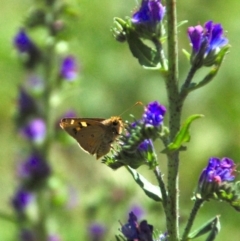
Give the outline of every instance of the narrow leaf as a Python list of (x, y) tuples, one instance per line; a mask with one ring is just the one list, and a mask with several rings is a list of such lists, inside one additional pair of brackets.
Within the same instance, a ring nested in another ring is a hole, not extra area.
[(220, 223), (219, 216), (217, 216), (209, 220), (205, 223), (199, 228), (188, 235), (189, 240), (190, 239), (194, 239), (205, 234), (210, 232), (210, 233), (206, 241), (210, 241), (214, 240), (217, 234), (219, 233), (220, 229)]
[(154, 200), (159, 202), (162, 201), (162, 195), (158, 186), (152, 184), (140, 174), (134, 169), (128, 166), (126, 166), (127, 169), (133, 177), (136, 183), (140, 186), (147, 196)]
[(126, 241), (126, 239), (121, 235), (115, 235), (116, 241)]
[(190, 141), (190, 136), (189, 129), (193, 121), (201, 117), (203, 117), (203, 115), (197, 114), (189, 117), (182, 126), (178, 133), (176, 135), (172, 143), (169, 144), (162, 152), (162, 153), (166, 153), (175, 151), (179, 149), (182, 145), (183, 144)]
[(211, 232), (210, 233), (206, 240), (207, 241), (211, 241), (215, 240), (216, 237), (220, 231), (221, 227), (219, 219), (219, 215), (218, 217), (217, 215), (216, 220), (214, 220)]

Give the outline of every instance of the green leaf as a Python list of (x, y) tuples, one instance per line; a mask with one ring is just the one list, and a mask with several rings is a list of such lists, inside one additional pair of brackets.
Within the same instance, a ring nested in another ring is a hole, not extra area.
[(194, 239), (207, 233), (210, 233), (206, 240), (207, 241), (211, 241), (215, 239), (217, 234), (219, 233), (221, 227), (220, 226), (220, 222), (219, 217), (220, 217), (219, 215), (209, 220), (199, 228), (191, 233), (189, 234), (188, 238), (190, 239)]
[(129, 28), (128, 29), (127, 35), (127, 39), (129, 46), (129, 47), (133, 55), (133, 56), (137, 58), (139, 62), (142, 66), (150, 68), (151, 67), (155, 69), (158, 68), (160, 68), (160, 53), (158, 52), (154, 49), (148, 46), (142, 42), (138, 35), (133, 29)]
[(158, 201), (158, 202), (162, 201), (162, 195), (158, 186), (152, 184), (135, 170), (128, 166), (126, 166), (127, 169), (133, 177), (136, 183), (140, 186), (147, 196), (154, 200), (154, 201)]
[(115, 235), (116, 240), (119, 241), (126, 241), (126, 239), (121, 235)]
[(193, 121), (201, 117), (203, 117), (204, 116), (200, 114), (196, 114), (189, 117), (182, 126), (178, 133), (176, 135), (174, 139), (162, 152), (162, 153), (166, 153), (173, 152), (179, 149), (182, 145), (182, 144), (190, 141), (190, 136), (189, 129)]

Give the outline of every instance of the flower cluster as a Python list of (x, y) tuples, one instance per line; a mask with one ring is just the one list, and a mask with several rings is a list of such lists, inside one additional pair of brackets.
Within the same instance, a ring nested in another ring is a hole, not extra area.
[(196, 194), (197, 198), (205, 199), (206, 200), (210, 198), (215, 198), (214, 194), (217, 194), (223, 187), (225, 183), (230, 183), (234, 181), (235, 177), (235, 172), (236, 166), (234, 162), (230, 159), (225, 157), (220, 160), (219, 158), (213, 157), (209, 159), (207, 167), (203, 170), (198, 183), (198, 189)]
[[(40, 16), (30, 11), (25, 22), (25, 28), (20, 29), (14, 37), (13, 42), (14, 46), (22, 64), (27, 73), (27, 79), (19, 87), (16, 116), (15, 121), (19, 135), (27, 144), (26, 153), (20, 158), (22, 162), (18, 165), (18, 176), (19, 182), (15, 192), (12, 196), (11, 201), (12, 206), (15, 212), (20, 229), (20, 240), (39, 240), (60, 241), (58, 235), (53, 234), (45, 222), (44, 213), (39, 213), (39, 210), (46, 212), (52, 211), (41, 207), (44, 202), (48, 202), (54, 205), (60, 194), (59, 190), (66, 187), (62, 185), (56, 185), (56, 177), (54, 188), (49, 180), (53, 179), (48, 155), (55, 130), (54, 125), (54, 116), (49, 117), (52, 105), (50, 99), (52, 95), (51, 91), (61, 87), (61, 81), (65, 83), (63, 80), (73, 81), (77, 76), (77, 63), (74, 57), (62, 51), (68, 48), (60, 49), (61, 37), (56, 37), (61, 28), (56, 29), (58, 21), (59, 14), (53, 14), (47, 11), (52, 11), (49, 5), (54, 4), (54, 11), (60, 13), (62, 8), (62, 4), (56, 4), (55, 1), (48, 1), (47, 6), (41, 11), (43, 18), (39, 19)], [(35, 41), (29, 34), (30, 30), (40, 24), (44, 28), (49, 35), (47, 39), (56, 39), (53, 41), (49, 41), (48, 44)], [(47, 228), (41, 231), (42, 233), (36, 232), (36, 225)], [(62, 203), (67, 201), (67, 198), (61, 193)], [(46, 25), (45, 15), (52, 16)], [(31, 27), (27, 26), (31, 23)], [(33, 23), (34, 19), (37, 22)]]
[(206, 66), (210, 66), (214, 64), (219, 53), (221, 49), (222, 48), (227, 45), (228, 41), (228, 40), (223, 34), (223, 29), (221, 25), (222, 24), (215, 24), (211, 21), (209, 21), (205, 23), (204, 27), (203, 28), (200, 24), (194, 27), (189, 27), (188, 30), (188, 35), (191, 42), (192, 48), (191, 63), (199, 69), (202, 65)]
[(120, 137), (121, 149), (114, 157), (113, 159), (118, 161), (112, 161), (107, 157), (102, 161), (109, 166), (114, 169), (121, 167), (119, 166), (128, 165), (133, 168), (137, 168), (142, 165), (147, 164), (152, 170), (157, 164), (156, 159), (156, 155), (154, 149), (151, 139), (155, 139), (158, 137), (161, 130), (166, 109), (165, 107), (156, 101), (155, 101), (148, 104), (145, 108), (142, 118), (126, 126), (126, 134), (124, 134)]

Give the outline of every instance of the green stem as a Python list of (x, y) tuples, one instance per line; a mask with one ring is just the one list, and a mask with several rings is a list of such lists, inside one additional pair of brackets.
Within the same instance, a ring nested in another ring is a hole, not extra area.
[(205, 200), (199, 199), (197, 199), (194, 204), (194, 206), (192, 210), (186, 226), (181, 240), (183, 241), (187, 241), (188, 239), (188, 235), (192, 227), (193, 223), (194, 220), (198, 211), (202, 205), (204, 201)]
[(181, 89), (181, 90), (180, 94), (182, 99), (184, 99), (187, 95), (189, 91), (189, 87), (191, 83), (192, 79), (194, 75), (198, 69), (194, 66), (192, 66), (183, 85)]
[(154, 173), (158, 182), (162, 196), (162, 201), (164, 209), (165, 212), (167, 205), (167, 193), (165, 185), (163, 179), (162, 180), (162, 175), (159, 169), (159, 167), (157, 167), (154, 169)]
[[(182, 106), (182, 103), (179, 103), (178, 80), (178, 53), (177, 30), (177, 21), (176, 4), (176, 0), (166, 0), (167, 13), (167, 17), (168, 55), (169, 66), (168, 70), (168, 75), (166, 81), (166, 85), (168, 97), (169, 105), (169, 131), (170, 143), (173, 139), (180, 128), (180, 122)], [(175, 241), (179, 240), (179, 225), (178, 216), (179, 218), (178, 209), (179, 211), (178, 202), (178, 180), (179, 158), (179, 152), (167, 154), (168, 160), (168, 185), (167, 189), (168, 191), (167, 208), (166, 213), (167, 231), (169, 235), (169, 241)]]
[[(54, 127), (52, 117), (51, 97), (55, 86), (55, 78), (53, 74), (55, 55), (54, 51), (55, 45), (55, 37), (52, 31), (52, 26), (55, 20), (55, 18), (53, 6), (45, 6), (48, 7), (48, 17), (46, 20), (45, 26), (48, 32), (48, 42), (45, 51), (44, 55), (43, 66), (45, 86), (43, 95), (42, 99), (43, 109), (43, 116), (46, 126), (46, 135), (45, 142), (43, 146), (41, 151), (44, 159), (49, 163), (50, 155), (50, 151), (53, 138), (54, 134)], [(49, 198), (47, 194), (47, 187), (45, 186), (40, 190), (38, 192), (38, 204), (40, 212), (39, 222), (36, 225), (36, 232), (39, 239), (43, 241), (47, 241), (49, 236), (47, 228), (47, 223), (50, 209), (48, 203), (49, 205)]]

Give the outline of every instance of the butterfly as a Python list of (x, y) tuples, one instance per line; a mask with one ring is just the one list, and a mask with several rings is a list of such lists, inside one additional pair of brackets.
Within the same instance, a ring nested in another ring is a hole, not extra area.
[(96, 155), (97, 159), (107, 154), (111, 149), (111, 145), (122, 132), (123, 126), (123, 122), (121, 118), (117, 116), (115, 116), (108, 119), (96, 118), (63, 118), (60, 123), (60, 127), (66, 131), (69, 135), (76, 139), (82, 149), (92, 155)]

